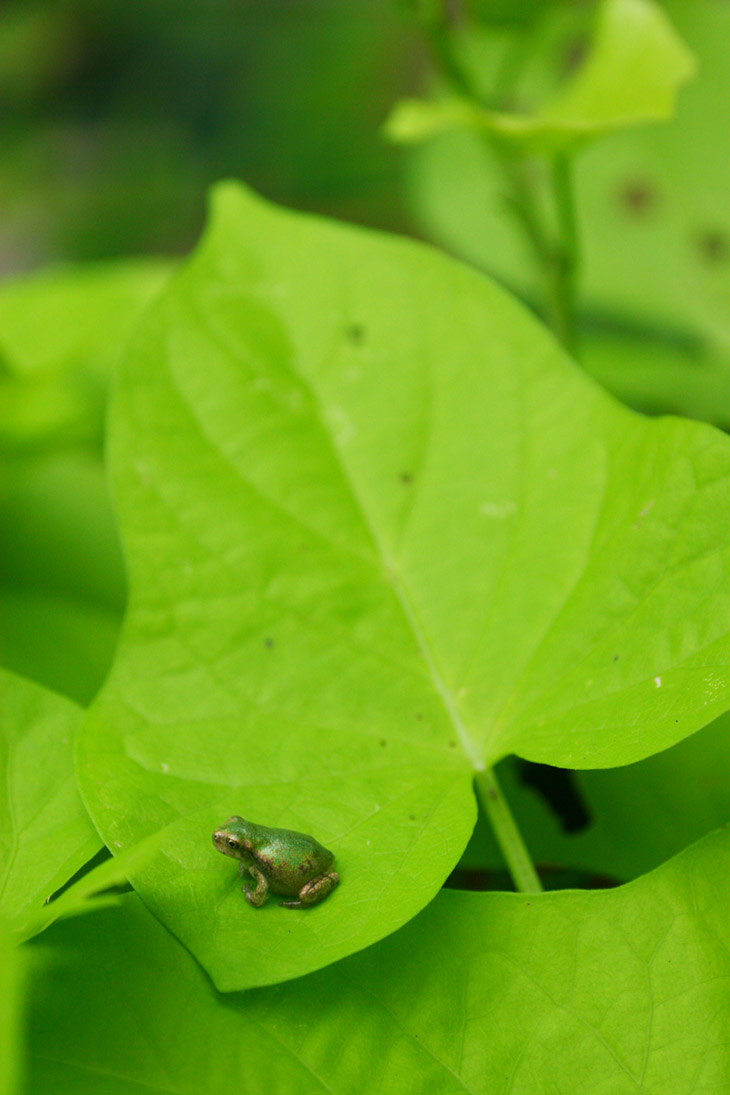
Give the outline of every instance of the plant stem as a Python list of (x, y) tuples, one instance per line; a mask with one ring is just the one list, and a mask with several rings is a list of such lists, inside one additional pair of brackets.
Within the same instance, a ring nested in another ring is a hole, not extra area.
[[(529, 181), (524, 175), (525, 158), (506, 149), (496, 140), (486, 138), (489, 149), (494, 154), (505, 179), (510, 207), (518, 219), (534, 253), (542, 276), (547, 303), (547, 319), (555, 334), (569, 352), (575, 354), (577, 341), (576, 320), (576, 280), (579, 250), (570, 158), (564, 152), (553, 155), (551, 162), (551, 180), (559, 239), (555, 243), (546, 229)], [(470, 73), (465, 68), (453, 47), (452, 29), (445, 8), (441, 16), (423, 23), (433, 57), (443, 76), (459, 94), (479, 105), (483, 105)], [(504, 86), (504, 73), (499, 92), (504, 95), (510, 90)], [(515, 73), (524, 59), (524, 54), (514, 65)]]
[(477, 774), (475, 780), (478, 796), (492, 824), (496, 837), (506, 861), (516, 889), (525, 893), (536, 893), (542, 891), (542, 887), (521, 835), (497, 780), (493, 769), (487, 768)]
[(576, 344), (576, 279), (578, 264), (578, 237), (573, 194), (571, 164), (569, 157), (565, 154), (559, 153), (554, 157), (552, 165), (552, 180), (560, 243), (554, 255), (553, 290), (553, 326), (556, 333), (568, 350), (574, 353)]

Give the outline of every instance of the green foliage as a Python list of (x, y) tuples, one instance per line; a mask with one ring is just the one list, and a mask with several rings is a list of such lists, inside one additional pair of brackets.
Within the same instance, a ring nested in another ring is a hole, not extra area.
[[(524, 306), (477, 273), (418, 244), (280, 210), (231, 182), (216, 189), (211, 222), (196, 253), (170, 280), (171, 261), (138, 259), (39, 274), (0, 286), (0, 663), (31, 679), (0, 673), (0, 1095), (265, 1092), (661, 1095), (719, 1095), (730, 1083), (727, 734), (730, 727), (730, 441), (711, 427), (678, 419), (646, 420), (606, 396)], [(459, 91), (415, 120), (433, 128), (434, 110), (459, 111), (482, 135), (446, 131), (412, 154), (420, 212), (428, 232), (490, 269), (544, 312), (562, 344), (634, 408), (688, 412), (728, 426), (726, 130), (728, 17), (726, 4), (605, 0), (601, 4), (401, 1), (354, 8), (301, 0), (274, 18), (254, 3), (239, 17), (226, 3), (169, 22), (151, 5), (71, 3), (58, 10), (16, 2), (0, 15), (0, 89), (15, 107), (0, 175), (6, 197), (0, 252), (13, 265), (12, 175), (32, 147), (23, 124), (49, 95), (48, 140), (74, 149), (69, 201), (51, 208), (58, 240), (70, 216), (90, 253), (134, 248), (138, 231), (189, 233), (184, 155), (169, 181), (170, 145), (153, 120), (173, 55), (176, 75), (167, 132), (196, 148), (194, 178), (263, 153), (273, 190), (305, 195), (327, 181), (329, 202), (342, 216), (349, 177), (357, 209), (376, 197), (381, 163), (356, 134), (367, 116), (371, 143), (385, 109), (356, 90), (375, 57), (406, 86), (419, 67), (383, 28), (404, 5), (433, 51), (437, 81)], [(245, 903), (234, 861), (217, 853), (210, 836), (229, 814), (312, 833), (335, 852), (341, 884), (321, 905), (300, 912)], [(142, 87), (134, 58), (143, 40), (155, 77)], [(57, 87), (87, 87), (70, 114)], [(31, 226), (39, 192), (29, 185), (20, 204)], [(701, 77), (675, 104), (697, 54)], [(226, 111), (209, 96), (212, 80), (225, 87)], [(262, 109), (255, 90), (273, 79), (275, 90)], [(76, 216), (79, 180), (94, 196)], [(143, 162), (145, 187), (127, 190)], [(571, 153), (599, 134), (577, 164)], [(384, 224), (393, 205), (374, 201)], [(96, 56), (97, 35), (115, 34)]]
[(467, 9), (472, 16), (488, 25), (496, 24), (529, 23), (539, 16), (542, 5), (536, 3), (532, 0), (467, 0)]
[[(226, 989), (269, 982), (325, 964), (392, 931), (424, 905), (457, 861), (475, 818), (469, 774), (509, 753), (576, 768), (626, 764), (683, 738), (729, 705), (726, 593), (717, 586), (728, 548), (730, 446), (724, 438), (695, 423), (645, 421), (616, 406), (576, 370), (523, 310), (477, 276), (421, 248), (278, 212), (231, 185), (219, 189), (211, 228), (197, 256), (174, 280), (142, 324), (122, 374), (113, 409), (111, 460), (131, 582), (130, 611), (112, 674), (85, 725), (79, 752), (79, 777), (87, 806), (106, 841), (124, 847), (168, 825), (167, 858), (134, 881), (146, 900)], [(265, 947), (256, 914), (243, 915), (234, 873), (200, 839), (233, 812), (267, 824), (315, 832), (336, 853), (346, 885), (313, 914), (322, 926), (307, 947), (291, 922), (268, 916)]]
[(244, 1085), (246, 1091), (295, 1091), (343, 1095), (370, 1090), (397, 1095), (405, 1089), (441, 1093), (510, 1091), (526, 1095), (546, 1092), (702, 1092), (713, 1095), (725, 1089), (728, 1077), (727, 1024), (730, 1017), (730, 929), (725, 911), (730, 895), (727, 873), (728, 833), (723, 830), (630, 886), (602, 893), (570, 892), (532, 896), (443, 892), (421, 915), (389, 939), (324, 971), (286, 985), (223, 997), (215, 993), (198, 967), (131, 895), (121, 910), (61, 926), (51, 947), (43, 936), (30, 952), (35, 1004), (30, 1020), (32, 1090), (93, 1095), (103, 1075), (109, 1093), (158, 1088), (212, 1094)]
[(395, 106), (384, 131), (393, 142), (415, 143), (454, 129), (472, 130), (531, 150), (563, 152), (587, 141), (629, 126), (672, 118), (679, 89), (696, 74), (695, 60), (674, 30), (661, 6), (653, 0), (603, 0), (599, 8), (594, 37), (587, 59), (554, 94), (528, 114), (488, 110), (464, 99), (404, 100)]

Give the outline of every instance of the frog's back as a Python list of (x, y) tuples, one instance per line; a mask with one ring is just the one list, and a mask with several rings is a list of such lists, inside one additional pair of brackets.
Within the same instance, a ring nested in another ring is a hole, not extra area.
[(282, 894), (296, 894), (305, 883), (320, 874), (329, 871), (334, 862), (334, 854), (308, 834), (282, 829), (271, 829), (261, 826), (258, 845), (252, 856), (268, 876), (273, 891)]

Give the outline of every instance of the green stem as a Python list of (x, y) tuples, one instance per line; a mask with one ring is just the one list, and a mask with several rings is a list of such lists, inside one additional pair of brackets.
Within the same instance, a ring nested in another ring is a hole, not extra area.
[(573, 194), (571, 162), (566, 154), (556, 154), (552, 164), (552, 180), (560, 243), (554, 257), (553, 286), (553, 326), (559, 338), (571, 352), (576, 352), (576, 280), (579, 258), (578, 249), (578, 237)]
[[(576, 352), (576, 278), (578, 266), (578, 237), (572, 186), (571, 161), (567, 155), (560, 153), (554, 156), (551, 163), (552, 186), (558, 230), (558, 239), (555, 243), (546, 229), (531, 186), (525, 175), (525, 160), (501, 146), (498, 141), (487, 138), (488, 147), (494, 153), (504, 176), (509, 196), (509, 205), (519, 221), (534, 253), (544, 282), (549, 323), (558, 338), (571, 353)], [(480, 97), (468, 71), (464, 67), (453, 46), (452, 31), (448, 18), (444, 15), (423, 24), (434, 59), (446, 80), (463, 96), (481, 106)], [(501, 92), (505, 94), (508, 88), (501, 86)]]
[(497, 839), (507, 864), (516, 889), (521, 892), (530, 893), (542, 892), (542, 887), (521, 835), (497, 780), (493, 769), (487, 768), (477, 774), (475, 781), (478, 795), (493, 827)]

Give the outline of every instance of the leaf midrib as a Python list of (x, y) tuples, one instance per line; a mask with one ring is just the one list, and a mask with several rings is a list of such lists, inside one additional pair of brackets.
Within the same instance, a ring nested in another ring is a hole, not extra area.
[[(413, 600), (402, 577), (370, 518), (343, 457), (328, 429), (322, 410), (322, 402), (318, 391), (309, 378), (286, 365), (294, 377), (309, 393), (316, 425), (349, 492), (356, 511), (370, 542), (384, 581), (392, 589), (402, 615), (424, 661), (428, 675), (452, 726), (472, 767), (478, 772), (486, 768), (477, 744), (460, 714), (454, 697), (449, 689), (430, 649), (425, 631), (418, 618)], [(172, 386), (203, 434), (207, 437), (197, 413), (169, 366), (166, 371)], [(212, 330), (210, 317), (197, 314), (197, 320), (225, 353), (236, 357), (221, 332)], [(239, 473), (224, 452), (216, 445), (221, 457)], [(189, 310), (196, 312), (195, 303), (188, 298), (186, 302)], [(266, 500), (273, 505), (273, 499)]]

